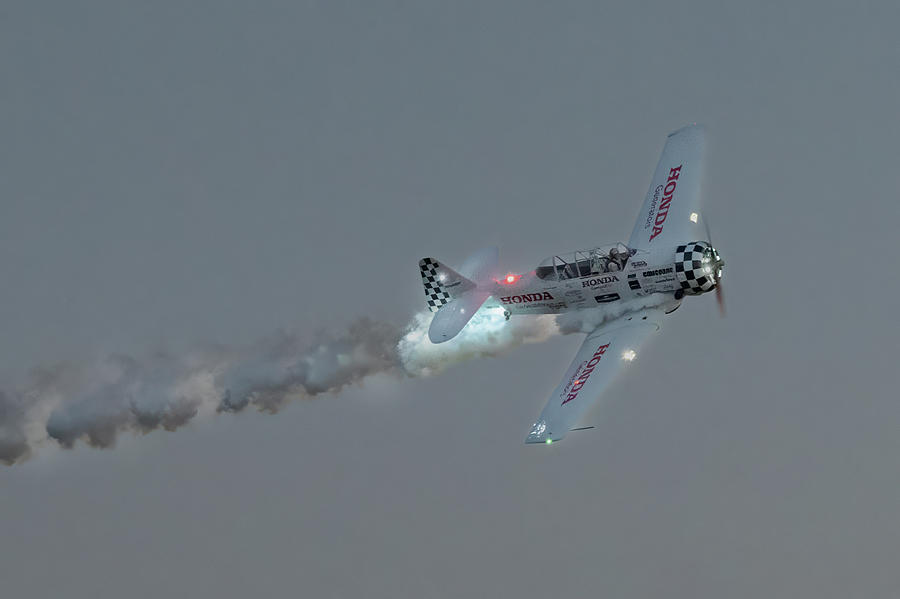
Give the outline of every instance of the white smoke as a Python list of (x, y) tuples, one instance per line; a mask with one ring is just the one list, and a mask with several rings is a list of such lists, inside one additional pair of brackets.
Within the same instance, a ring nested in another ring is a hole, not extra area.
[(665, 309), (668, 311), (675, 307), (679, 302), (670, 296), (662, 294), (653, 294), (624, 301), (600, 305), (595, 308), (582, 310), (560, 314), (555, 321), (561, 334), (583, 333), (589, 333), (605, 322), (631, 312), (637, 311), (642, 309), (659, 307), (668, 304)]
[(25, 382), (9, 392), (0, 390), (0, 462), (11, 464), (24, 460), (40, 445), (55, 443), (64, 448), (73, 448), (79, 440), (98, 449), (112, 447), (121, 432), (147, 433), (161, 428), (172, 432), (199, 415), (241, 411), (249, 406), (272, 414), (289, 401), (338, 392), (347, 385), (361, 384), (371, 374), (390, 374), (398, 378), (430, 376), (464, 360), (497, 355), (523, 343), (542, 342), (554, 334), (591, 330), (603, 321), (646, 305), (633, 302), (560, 316), (514, 316), (507, 322), (500, 307), (487, 303), (456, 338), (438, 345), (430, 343), (427, 333), (433, 314), (419, 312), (405, 328), (361, 318), (341, 334), (320, 334), (307, 339), (295, 334), (283, 333), (243, 348), (209, 348), (182, 355), (157, 353), (141, 358), (113, 354), (89, 362), (61, 364), (35, 369)]
[(416, 377), (434, 375), (451, 365), (473, 358), (496, 356), (511, 348), (524, 343), (540, 342), (559, 332), (554, 316), (548, 315), (525, 317), (512, 317), (508, 322), (505, 318), (503, 309), (487, 302), (472, 318), (468, 325), (454, 338), (441, 344), (433, 344), (429, 341), (427, 333), (432, 317), (431, 313), (420, 313), (414, 318), (412, 325), (398, 343), (398, 355), (406, 373)]

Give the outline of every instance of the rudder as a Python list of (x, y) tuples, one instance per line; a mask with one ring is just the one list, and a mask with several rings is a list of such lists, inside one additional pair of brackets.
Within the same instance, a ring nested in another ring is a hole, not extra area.
[(443, 306), (463, 293), (476, 287), (475, 283), (433, 258), (427, 257), (418, 261), (426, 297), (426, 302), (432, 312), (436, 312)]

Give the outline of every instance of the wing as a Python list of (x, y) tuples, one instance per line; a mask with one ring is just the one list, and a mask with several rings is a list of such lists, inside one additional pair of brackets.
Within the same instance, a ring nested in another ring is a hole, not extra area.
[(562, 439), (596, 401), (617, 373), (631, 365), (641, 344), (654, 332), (658, 330), (663, 313), (658, 308), (640, 311), (600, 326), (587, 337), (562, 381), (557, 387), (527, 437), (525, 443), (549, 443)]
[(669, 134), (646, 197), (628, 244), (632, 249), (647, 250), (663, 249), (667, 251), (680, 244), (703, 239), (702, 230), (698, 224), (700, 209), (700, 194), (705, 136), (703, 126), (691, 125)]

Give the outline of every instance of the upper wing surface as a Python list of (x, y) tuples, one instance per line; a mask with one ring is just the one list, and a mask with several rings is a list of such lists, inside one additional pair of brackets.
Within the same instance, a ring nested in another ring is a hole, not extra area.
[(631, 248), (649, 251), (659, 248), (667, 251), (678, 244), (703, 239), (702, 230), (698, 223), (700, 210), (700, 195), (705, 137), (704, 128), (698, 125), (691, 125), (669, 134), (646, 197), (628, 244)]
[(562, 439), (596, 401), (616, 375), (632, 362), (641, 344), (654, 332), (658, 330), (663, 312), (657, 309), (648, 309), (617, 319), (601, 326), (588, 335), (563, 379), (554, 391), (539, 418), (534, 424), (526, 439), (526, 443), (546, 443)]

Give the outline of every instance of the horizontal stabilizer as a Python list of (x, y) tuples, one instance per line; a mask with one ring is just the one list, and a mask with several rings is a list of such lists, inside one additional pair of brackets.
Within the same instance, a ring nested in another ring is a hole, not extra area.
[(456, 336), (465, 326), (491, 294), (488, 290), (475, 289), (461, 295), (442, 306), (435, 315), (430, 325), (428, 335), (432, 343), (438, 344), (449, 340)]

